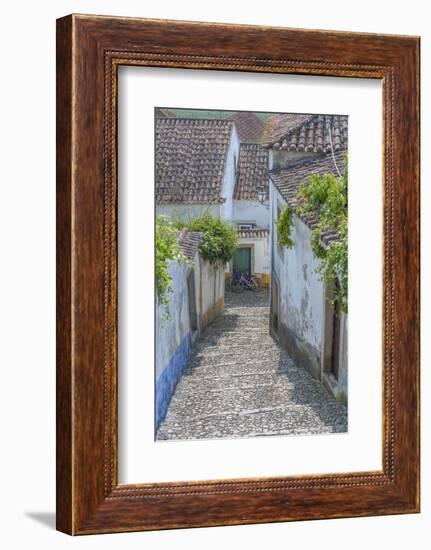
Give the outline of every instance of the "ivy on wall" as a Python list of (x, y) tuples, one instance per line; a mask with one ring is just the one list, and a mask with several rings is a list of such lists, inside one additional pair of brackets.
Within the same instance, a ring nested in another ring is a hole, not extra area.
[(280, 214), (279, 218), (275, 222), (278, 238), (278, 242), (279, 246), (284, 246), (288, 248), (292, 248), (294, 243), (291, 235), (292, 231), (293, 223), (293, 211), (287, 204), (284, 210)]
[(223, 265), (231, 259), (238, 245), (238, 235), (234, 226), (206, 212), (201, 218), (192, 218), (186, 221), (179, 218), (172, 220), (165, 216), (156, 216), (156, 235), (155, 239), (156, 255), (156, 295), (159, 304), (165, 305), (165, 314), (162, 321), (169, 318), (169, 307), (170, 299), (169, 295), (172, 291), (172, 278), (168, 269), (170, 261), (178, 261), (181, 265), (188, 261), (179, 246), (177, 241), (178, 231), (184, 228), (201, 233), (202, 237), (199, 247), (199, 254), (213, 265)]
[(174, 225), (164, 216), (156, 216), (155, 243), (156, 252), (155, 256), (156, 268), (156, 294), (158, 303), (165, 306), (165, 314), (164, 319), (169, 319), (169, 314), (168, 305), (170, 304), (169, 295), (172, 291), (172, 278), (168, 270), (169, 261), (178, 261), (181, 265), (187, 260), (179, 246), (177, 240), (177, 231)]
[[(322, 176), (315, 174), (310, 177), (308, 181), (301, 184), (297, 197), (300, 206), (296, 210), (298, 216), (317, 215), (318, 225), (312, 232), (312, 248), (315, 255), (320, 260), (318, 270), (325, 281), (331, 285), (334, 290), (334, 297), (333, 302), (338, 304), (342, 312), (347, 313), (348, 293), (348, 168), (346, 155), (344, 175), (338, 178), (331, 174), (326, 174)], [(293, 210), (287, 205), (276, 222), (279, 244), (291, 248), (294, 244), (292, 239), (293, 217)], [(340, 239), (324, 244), (321, 236), (327, 231), (337, 231)]]

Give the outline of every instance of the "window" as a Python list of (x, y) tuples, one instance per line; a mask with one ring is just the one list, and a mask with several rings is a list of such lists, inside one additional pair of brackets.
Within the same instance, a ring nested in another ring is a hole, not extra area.
[(250, 223), (245, 223), (243, 224), (238, 224), (238, 229), (240, 230), (244, 230), (253, 229), (255, 225), (256, 224)]

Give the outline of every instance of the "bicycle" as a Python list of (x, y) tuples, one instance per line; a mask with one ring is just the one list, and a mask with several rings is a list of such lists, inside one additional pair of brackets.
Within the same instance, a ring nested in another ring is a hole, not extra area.
[(230, 289), (234, 292), (238, 293), (242, 292), (246, 289), (253, 291), (259, 290), (260, 286), (260, 282), (258, 278), (254, 276), (249, 276), (242, 272), (236, 272), (231, 282)]

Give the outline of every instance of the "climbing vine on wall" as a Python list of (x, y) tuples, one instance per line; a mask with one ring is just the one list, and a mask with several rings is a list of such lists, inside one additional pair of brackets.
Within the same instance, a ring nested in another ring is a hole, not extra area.
[(294, 243), (291, 235), (292, 231), (293, 223), (293, 211), (287, 204), (284, 210), (280, 214), (279, 218), (275, 222), (278, 238), (278, 242), (279, 246), (285, 246), (291, 249)]
[[(322, 276), (334, 289), (333, 303), (338, 303), (342, 312), (347, 313), (348, 275), (348, 168), (346, 155), (344, 174), (340, 178), (328, 173), (322, 176), (315, 174), (310, 177), (308, 181), (301, 184), (297, 197), (299, 206), (296, 211), (299, 216), (317, 215), (317, 226), (312, 232), (312, 248), (315, 255), (320, 260), (318, 270)], [(293, 220), (293, 210), (287, 205), (275, 222), (278, 235), (278, 245), (290, 248), (294, 245), (292, 236)], [(328, 231), (336, 231), (340, 238), (325, 245), (322, 239), (322, 235)]]
[(165, 305), (165, 318), (169, 318), (169, 312), (168, 308), (169, 302), (169, 295), (172, 291), (172, 278), (168, 270), (169, 261), (177, 261), (184, 263), (186, 259), (179, 246), (177, 240), (177, 230), (170, 220), (163, 216), (156, 216), (156, 235), (155, 239), (156, 255), (156, 292), (158, 303)]
[[(331, 174), (326, 174), (322, 176), (314, 175), (309, 178), (308, 182), (301, 185), (297, 197), (300, 204), (298, 211), (299, 215), (317, 214), (318, 222), (317, 226), (312, 233), (312, 247), (315, 254), (320, 261), (318, 270), (326, 281), (334, 288), (334, 300), (340, 307), (341, 311), (347, 314), (348, 292), (348, 168), (346, 155), (343, 176), (337, 177)], [(340, 238), (324, 245), (322, 235), (328, 231), (336, 231)]]

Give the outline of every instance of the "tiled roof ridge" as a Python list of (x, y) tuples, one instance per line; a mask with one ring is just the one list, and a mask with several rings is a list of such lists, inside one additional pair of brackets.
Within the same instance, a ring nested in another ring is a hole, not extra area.
[(193, 259), (195, 254), (198, 250), (202, 236), (202, 233), (194, 231), (192, 231), (187, 228), (182, 228), (177, 234), (177, 241), (180, 248), (186, 257), (191, 260)]
[(271, 147), (276, 142), (290, 132), (298, 128), (305, 123), (309, 122), (314, 115), (313, 114), (299, 113), (276, 113), (267, 120), (262, 136), (261, 141), (262, 146)]
[(238, 229), (238, 234), (240, 238), (253, 238), (266, 237), (269, 233), (269, 229), (267, 228), (253, 228), (251, 229)]
[[(328, 114), (314, 114), (310, 115), (298, 115), (298, 120), (296, 123), (294, 118), (284, 120), (280, 117), (278, 125), (282, 127), (271, 131), (278, 136), (273, 135), (267, 136), (263, 141), (263, 146), (267, 147), (271, 147), (276, 150), (315, 152), (329, 152), (332, 147), (335, 151), (342, 150), (347, 150), (348, 139), (347, 124), (348, 115)], [(283, 133), (283, 124), (288, 126)], [(267, 133), (272, 134), (269, 129)]]
[(173, 118), (165, 117), (160, 117), (156, 119), (157, 123), (168, 124), (177, 124), (179, 125), (187, 123), (198, 125), (202, 123), (203, 124), (209, 123), (220, 126), (224, 125), (228, 125), (230, 126), (235, 124), (232, 120), (224, 119), (201, 118), (187, 117), (176, 117), (171, 117)]

